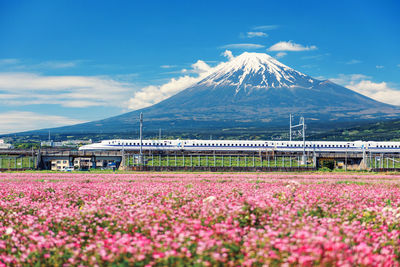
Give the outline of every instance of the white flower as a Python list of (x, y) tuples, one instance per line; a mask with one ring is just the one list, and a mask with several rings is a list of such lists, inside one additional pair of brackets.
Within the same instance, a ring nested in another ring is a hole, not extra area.
[(5, 232), (6, 235), (9, 235), (13, 233), (13, 228), (9, 227), (8, 227)]
[(208, 197), (204, 199), (203, 198), (203, 203), (209, 203), (213, 202), (216, 198), (215, 196), (210, 196)]

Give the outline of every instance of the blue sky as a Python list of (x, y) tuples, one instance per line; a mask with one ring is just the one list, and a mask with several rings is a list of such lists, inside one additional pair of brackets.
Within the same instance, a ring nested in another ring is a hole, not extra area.
[(229, 60), (222, 54), (228, 49), (235, 57), (245, 51), (262, 52), (272, 55), (288, 66), (319, 79), (328, 79), (385, 102), (400, 105), (400, 16), (400, 5), (398, 1), (101, 1), (17, 1), (0, 0), (0, 133), (4, 133), (62, 125), (110, 117), (154, 103), (180, 90), (220, 63)]

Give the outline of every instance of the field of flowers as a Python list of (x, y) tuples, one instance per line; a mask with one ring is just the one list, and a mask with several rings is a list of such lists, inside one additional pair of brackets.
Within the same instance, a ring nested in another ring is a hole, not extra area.
[(0, 175), (0, 265), (27, 266), (129, 266), (266, 266), (270, 265), (303, 266), (317, 265), (328, 266), (400, 266), (400, 176), (388, 175), (371, 175), (259, 174), (166, 174), (160, 173), (138, 174), (4, 174)]

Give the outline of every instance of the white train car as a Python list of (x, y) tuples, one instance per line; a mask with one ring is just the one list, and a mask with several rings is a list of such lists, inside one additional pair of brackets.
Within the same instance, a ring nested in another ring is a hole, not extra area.
[[(285, 152), (302, 152), (303, 150), (313, 152), (332, 152), (336, 153), (345, 152), (364, 152), (362, 151), (377, 153), (400, 153), (400, 142), (389, 142), (357, 141), (352, 142), (342, 141), (306, 141), (305, 144), (301, 141), (260, 141), (238, 140), (181, 140), (142, 140), (142, 149), (148, 151), (190, 151), (194, 152), (211, 151), (215, 151), (234, 152), (238, 151), (251, 152), (265, 151), (269, 150)], [(127, 140), (118, 139), (116, 140), (105, 140), (97, 143), (81, 146), (79, 150), (88, 151), (105, 150), (117, 150), (136, 151), (140, 150), (140, 140)]]

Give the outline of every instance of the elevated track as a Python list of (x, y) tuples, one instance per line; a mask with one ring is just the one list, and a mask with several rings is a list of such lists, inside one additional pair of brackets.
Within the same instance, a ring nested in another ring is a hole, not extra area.
[[(303, 161), (301, 152), (282, 152), (269, 150), (254, 152), (247, 152), (239, 151), (235, 152), (209, 151), (190, 152), (180, 151), (154, 151), (144, 150), (141, 158), (138, 151), (83, 151), (64, 149), (18, 150), (0, 150), (0, 171), (9, 170), (44, 169), (51, 169), (52, 162), (59, 160), (67, 161), (73, 166), (74, 159), (87, 159), (90, 163), (89, 168), (104, 168), (108, 162), (114, 162), (117, 168), (128, 170), (155, 171), (177, 171), (181, 170), (192, 171), (299, 171), (314, 170), (326, 166), (348, 170), (400, 171), (400, 154), (380, 153), (317, 153), (307, 152), (307, 161)], [(105, 166), (97, 166), (99, 161), (105, 162)]]

